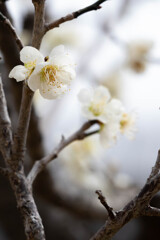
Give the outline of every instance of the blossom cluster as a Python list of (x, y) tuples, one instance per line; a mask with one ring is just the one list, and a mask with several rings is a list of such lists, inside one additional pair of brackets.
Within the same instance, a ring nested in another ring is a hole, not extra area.
[(127, 113), (125, 108), (120, 100), (111, 97), (109, 90), (105, 87), (104, 86), (100, 86), (94, 89), (82, 89), (79, 94), (78, 97), (80, 101), (82, 104), (82, 112), (85, 117), (90, 120), (96, 119), (100, 121), (101, 122), (100, 137), (102, 144), (106, 146), (106, 147), (110, 147), (113, 143), (115, 143), (119, 134), (123, 134), (127, 136), (128, 138), (132, 139), (134, 135), (135, 129), (135, 114), (131, 113)]
[(49, 99), (53, 99), (58, 97), (67, 91), (69, 86), (71, 82), (75, 77), (75, 72), (74, 65), (75, 65), (71, 57), (68, 53), (65, 52), (63, 44), (54, 48), (51, 52), (49, 56), (45, 57), (39, 52), (36, 48), (29, 46), (24, 47), (20, 52), (20, 59), (24, 64), (24, 66), (22, 65), (15, 66), (11, 71), (9, 75), (10, 78), (15, 78), (18, 82), (21, 81), (26, 80), (29, 87), (32, 91), (36, 91), (38, 88), (40, 93), (44, 98)]

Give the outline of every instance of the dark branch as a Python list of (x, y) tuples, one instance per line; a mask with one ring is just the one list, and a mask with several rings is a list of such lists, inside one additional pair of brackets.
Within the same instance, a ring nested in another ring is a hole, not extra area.
[(113, 210), (114, 209), (110, 207), (106, 201), (105, 197), (103, 195), (101, 190), (96, 190), (95, 192), (98, 196), (98, 198), (102, 204), (106, 209), (108, 213), (109, 218), (113, 220), (115, 218), (116, 214)]
[(44, 14), (45, 4), (45, 0), (38, 1), (36, 0), (32, 0), (35, 10), (34, 20), (34, 24), (32, 38), (32, 46), (38, 49), (40, 48), (41, 41), (45, 31), (44, 28)]
[(11, 149), (12, 139), (12, 135), (11, 124), (8, 112), (7, 105), (3, 88), (1, 76), (0, 77), (0, 149), (5, 160), (8, 161), (10, 159)]
[(3, 22), (12, 34), (16, 42), (18, 47), (19, 47), (19, 49), (20, 51), (23, 47), (23, 45), (19, 37), (16, 32), (14, 27), (12, 25), (9, 19), (7, 18), (0, 12), (0, 22)]
[(153, 207), (150, 206), (146, 207), (143, 211), (143, 215), (146, 216), (160, 216), (160, 209)]
[[(160, 210), (156, 208), (151, 207), (150, 204), (151, 199), (160, 191), (160, 184), (159, 163), (159, 156), (160, 152), (158, 152), (158, 156), (155, 164), (153, 168), (152, 169), (151, 173), (145, 184), (137, 196), (132, 200), (121, 210), (116, 212), (116, 213), (113, 219), (109, 218), (105, 224), (91, 239), (92, 240), (110, 240), (115, 234), (117, 232), (127, 223), (132, 219), (135, 218), (142, 216), (160, 216)], [(106, 202), (100, 194), (100, 197), (102, 201), (102, 204), (106, 206), (105, 203)]]
[(160, 151), (159, 149), (156, 162), (154, 166), (153, 168), (152, 166), (152, 170), (148, 179), (147, 180), (148, 182), (155, 176), (159, 173), (160, 167)]
[(14, 136), (14, 142), (12, 152), (13, 150), (13, 164), (14, 168), (22, 168), (23, 164), (26, 147), (26, 143), (28, 131), (32, 103), (33, 93), (26, 84), (25, 81), (23, 87), (22, 99), (21, 104), (17, 130)]
[(97, 1), (93, 4), (89, 6), (79, 10), (67, 15), (66, 16), (59, 19), (49, 24), (46, 24), (45, 27), (45, 33), (50, 30), (54, 28), (59, 27), (59, 25), (65, 22), (70, 21), (77, 18), (81, 15), (83, 14), (91, 11), (100, 9), (101, 7), (100, 5), (104, 2), (108, 0), (99, 0)]

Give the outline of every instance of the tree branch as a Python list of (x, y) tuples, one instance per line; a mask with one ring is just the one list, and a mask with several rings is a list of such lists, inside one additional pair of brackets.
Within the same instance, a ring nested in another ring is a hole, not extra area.
[(93, 4), (89, 6), (79, 10), (67, 15), (66, 16), (52, 22), (53, 23), (45, 24), (45, 33), (50, 30), (54, 28), (59, 27), (59, 25), (65, 22), (70, 21), (77, 18), (81, 15), (83, 14), (91, 11), (100, 9), (101, 7), (100, 5), (104, 2), (108, 0), (99, 0), (97, 1)]
[(113, 220), (115, 218), (116, 214), (113, 210), (114, 209), (110, 207), (106, 201), (105, 197), (103, 195), (101, 190), (96, 190), (95, 192), (98, 196), (98, 198), (103, 206), (104, 206), (108, 213), (108, 217)]
[(11, 124), (7, 108), (7, 105), (4, 93), (1, 76), (0, 77), (0, 149), (5, 160), (6, 160), (6, 164), (10, 157), (11, 151), (12, 137)]
[(26, 84), (25, 81), (23, 87), (22, 99), (21, 104), (17, 130), (14, 136), (13, 153), (13, 164), (12, 162), (13, 168), (22, 168), (23, 166), (24, 157), (26, 148), (26, 143), (28, 131), (32, 103), (33, 93)]
[(20, 51), (23, 47), (23, 45), (19, 37), (16, 32), (14, 27), (12, 25), (9, 19), (7, 18), (0, 12), (0, 22), (4, 23), (9, 30), (12, 34), (15, 39), (16, 42), (18, 47), (19, 47), (19, 49)]
[(45, 0), (32, 0), (32, 2), (34, 6), (35, 10), (34, 23), (32, 39), (32, 46), (38, 49), (39, 49), (43, 35), (44, 35), (44, 10)]
[(59, 144), (51, 154), (35, 162), (27, 178), (30, 185), (32, 185), (33, 182), (39, 173), (45, 168), (48, 163), (57, 158), (59, 153), (67, 146), (71, 143), (77, 140), (82, 140), (87, 137), (92, 135), (98, 132), (98, 130), (96, 131), (90, 132), (86, 132), (89, 128), (95, 124), (102, 124), (97, 120), (93, 120), (86, 122), (80, 129), (68, 138), (66, 140), (63, 136), (61, 141)]
[(146, 207), (143, 211), (143, 215), (146, 216), (160, 216), (160, 209), (153, 207), (150, 206)]
[(153, 168), (152, 166), (152, 170), (148, 179), (147, 180), (149, 183), (151, 179), (159, 173), (160, 167), (160, 151), (159, 149), (156, 162), (154, 166)]
[[(34, 94), (24, 82), (23, 87), (23, 91), (21, 104), (19, 117), (17, 130), (14, 138), (14, 142), (12, 150), (12, 163), (10, 164), (12, 172), (9, 176), (9, 178), (11, 185), (16, 197), (18, 208), (20, 209), (23, 219), (27, 240), (45, 240), (45, 236), (44, 229), (42, 222), (32, 195), (32, 193), (25, 176), (24, 171), (24, 162), (23, 164), (25, 154), (26, 142), (29, 124), (31, 110), (33, 94)], [(42, 34), (44, 27), (44, 22), (43, 18), (44, 12), (44, 4), (45, 0), (32, 0), (35, 7), (35, 16), (32, 45), (36, 48), (39, 48), (41, 41), (43, 35)]]
[[(154, 195), (159, 191), (160, 191), (160, 174), (156, 174), (158, 173), (157, 168), (159, 160), (159, 152), (158, 151), (158, 155), (157, 159), (158, 159), (153, 167), (150, 175), (145, 184), (138, 195), (132, 200), (121, 210), (116, 212), (114, 218), (108, 218), (105, 224), (91, 239), (92, 240), (108, 240), (112, 239), (112, 238), (118, 230), (119, 230), (127, 223), (132, 219), (135, 218), (142, 216), (160, 216), (160, 210), (152, 207), (150, 207), (150, 202)], [(149, 177), (152, 176), (151, 178)]]

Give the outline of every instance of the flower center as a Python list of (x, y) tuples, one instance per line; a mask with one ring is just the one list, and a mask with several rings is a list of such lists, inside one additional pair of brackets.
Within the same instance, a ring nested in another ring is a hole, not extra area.
[(26, 67), (28, 71), (28, 76), (30, 76), (34, 70), (36, 65), (36, 60), (34, 61), (32, 61), (24, 64), (25, 68)]
[(46, 81), (48, 84), (53, 85), (55, 84), (56, 78), (56, 73), (58, 69), (59, 68), (55, 65), (48, 65), (46, 66), (41, 69), (40, 76), (41, 81)]
[(127, 127), (128, 123), (128, 116), (125, 112), (122, 116), (122, 118), (120, 122), (120, 126), (121, 130)]
[(103, 98), (103, 99), (97, 102), (91, 102), (91, 104), (89, 108), (89, 112), (90, 110), (92, 112), (94, 116), (101, 116), (99, 115), (103, 114), (105, 108), (106, 102), (106, 98)]

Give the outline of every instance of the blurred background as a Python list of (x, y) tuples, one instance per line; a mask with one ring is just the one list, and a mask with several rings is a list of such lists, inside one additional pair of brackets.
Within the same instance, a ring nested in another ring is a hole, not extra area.
[[(46, 57), (54, 47), (62, 43), (75, 60), (77, 76), (71, 86), (70, 91), (61, 98), (52, 101), (43, 99), (38, 92), (35, 93), (34, 102), (28, 139), (28, 149), (26, 159), (26, 173), (28, 172), (34, 161), (51, 152), (60, 140), (62, 135), (66, 137), (76, 131), (86, 120), (82, 115), (81, 108), (77, 95), (82, 88), (103, 85), (108, 87), (113, 97), (120, 99), (128, 111), (134, 111), (136, 115), (136, 130), (134, 140), (130, 141), (125, 137), (119, 137), (117, 143), (109, 149), (101, 146), (98, 134), (81, 141), (73, 143), (63, 151), (59, 156), (38, 178), (34, 187), (34, 194), (46, 231), (46, 240), (82, 240), (89, 239), (105, 221), (107, 215), (98, 200), (94, 190), (101, 189), (109, 204), (116, 210), (120, 209), (135, 196), (143, 185), (155, 161), (160, 141), (159, 129), (160, 117), (160, 96), (159, 92), (160, 86), (160, 34), (159, 27), (160, 17), (159, 13), (160, 5), (160, 0), (110, 0), (102, 4), (101, 10), (87, 13), (72, 21), (64, 23), (60, 27), (50, 31), (44, 36), (41, 46), (41, 51)], [(16, 83), (13, 79), (8, 80), (8, 73), (15, 65), (19, 64), (19, 51), (13, 38), (2, 23), (0, 23), (0, 54), (2, 58), (0, 64), (0, 69), (8, 103), (8, 107), (12, 121), (13, 128), (16, 127), (21, 95), (21, 83)], [(8, 182), (4, 177), (0, 176), (0, 239), (7, 240), (21, 240), (25, 239), (23, 228), (19, 214), (16, 208), (16, 204)], [(31, 1), (9, 0), (0, 4), (0, 11), (11, 20), (24, 45), (31, 45), (34, 10)], [(150, 217), (133, 220), (114, 236), (113, 240), (139, 240), (160, 239), (159, 218)], [(93, 3), (93, 0), (54, 0), (46, 0), (46, 21), (50, 22)], [(153, 199), (153, 205), (158, 206), (160, 202), (159, 195)]]

